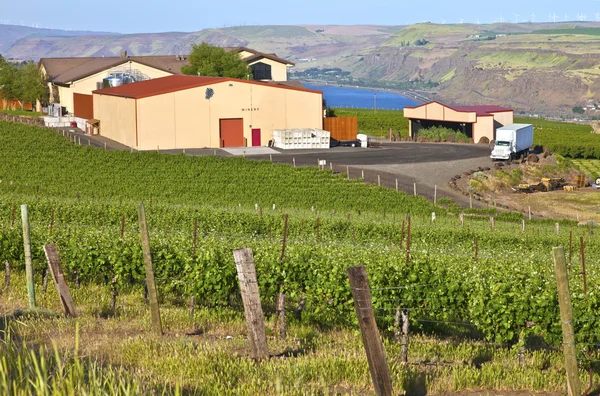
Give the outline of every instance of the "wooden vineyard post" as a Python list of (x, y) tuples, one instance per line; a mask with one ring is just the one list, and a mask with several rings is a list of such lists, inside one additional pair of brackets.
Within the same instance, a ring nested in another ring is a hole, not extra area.
[(408, 341), (409, 325), (409, 321), (408, 310), (401, 310), (402, 324), (402, 328), (401, 351), (401, 363), (408, 363)]
[(521, 226), (522, 230), (522, 233), (526, 232), (525, 231), (525, 221), (523, 218)]
[(406, 251), (406, 261), (407, 265), (410, 261), (411, 251), (411, 218), (409, 215), (407, 218), (407, 232)]
[(379, 174), (378, 175), (378, 186), (381, 186), (381, 178)]
[(364, 169), (362, 169), (361, 172), (361, 177), (364, 183), (365, 176), (364, 175)]
[(353, 267), (348, 268), (347, 272), (363, 342), (376, 395), (392, 395), (393, 393), (391, 378), (387, 364), (384, 348), (378, 331), (372, 304), (372, 298), (366, 270), (364, 266)]
[(472, 194), (470, 194), (469, 197), (469, 206), (472, 210), (473, 207), (472, 202)]
[(349, 166), (345, 167), (348, 169), (346, 169), (347, 173), (347, 178), (349, 181), (350, 177)]
[(459, 214), (459, 220), (462, 228), (463, 227), (464, 229), (464, 214), (462, 213)]
[(561, 247), (553, 247), (554, 266), (557, 284), (560, 313), (560, 317), (562, 325), (563, 341), (563, 349), (565, 360), (565, 365), (567, 376), (567, 388), (569, 396), (577, 396), (582, 395), (576, 356), (576, 349), (573, 325), (573, 318), (571, 300), (569, 290), (568, 277), (564, 249)]
[(278, 293), (276, 299), (276, 305), (275, 326), (275, 330), (279, 329), (279, 334), (282, 339), (286, 339), (286, 332), (285, 309), (285, 294), (281, 293)]
[(249, 339), (252, 351), (252, 357), (257, 360), (268, 358), (269, 356), (264, 320), (264, 315), (262, 310), (258, 286), (252, 249), (247, 248), (245, 249), (238, 249), (233, 252), (237, 270), (241, 294), (244, 307)]
[(494, 231), (494, 217), (492, 216), (490, 216), (490, 230), (493, 231)]
[(437, 206), (437, 185), (435, 185), (434, 188), (434, 202), (433, 200), (434, 207)]
[(559, 224), (557, 221), (555, 224), (555, 231), (556, 235), (559, 235)]
[(162, 327), (156, 287), (150, 247), (150, 242), (144, 205), (140, 204), (138, 207), (138, 218), (140, 226), (140, 230), (142, 245), (146, 277), (146, 284), (148, 291), (148, 296), (150, 305), (153, 329), (156, 334), (162, 335)]
[(570, 230), (569, 248), (569, 264), (573, 263), (572, 262), (573, 244), (573, 232), (571, 231)]
[(399, 179), (395, 179), (395, 187), (397, 193), (399, 191), (398, 180)]
[(77, 317), (77, 312), (67, 284), (65, 280), (64, 275), (58, 254), (56, 244), (48, 244), (43, 247), (48, 264), (49, 269), (56, 287), (63, 310), (66, 316)]
[(587, 278), (586, 274), (585, 257), (585, 250), (584, 239), (582, 235), (580, 238), (580, 252), (582, 269), (583, 283), (584, 290), (584, 294), (587, 295)]
[(417, 196), (417, 187), (415, 182), (414, 185), (414, 196)]
[(528, 206), (528, 219), (530, 220), (532, 219), (531, 208), (532, 207)]
[(17, 209), (16, 205), (13, 205), (13, 208), (11, 222), (11, 228), (14, 228), (15, 219), (16, 215), (16, 207)]
[(316, 231), (316, 236), (317, 240), (320, 240), (320, 219), (318, 216), (316, 219), (316, 225), (315, 223)]
[(32, 309), (36, 308), (36, 303), (34, 283), (34, 279), (32, 259), (31, 251), (30, 228), (28, 213), (28, 206), (25, 204), (21, 205), (21, 210), (23, 233), (24, 248), (26, 271), (27, 288), (28, 292), (28, 298), (29, 308)]
[(401, 318), (401, 310), (400, 306), (396, 306), (395, 312), (394, 323), (394, 337), (396, 342), (401, 342), (401, 334), (400, 330)]

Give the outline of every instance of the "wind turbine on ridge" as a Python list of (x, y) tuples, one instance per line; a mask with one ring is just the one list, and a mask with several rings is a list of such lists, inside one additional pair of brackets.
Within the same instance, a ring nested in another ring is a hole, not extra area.
[(519, 22), (518, 20), (519, 14), (515, 14), (517, 13), (513, 14), (515, 15), (515, 23), (518, 24)]
[(536, 17), (535, 13), (532, 13), (531, 16), (531, 22), (534, 23), (535, 23), (535, 19)]

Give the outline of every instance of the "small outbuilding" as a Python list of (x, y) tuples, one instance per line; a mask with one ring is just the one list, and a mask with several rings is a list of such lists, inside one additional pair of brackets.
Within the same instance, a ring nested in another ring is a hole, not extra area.
[(477, 143), (484, 137), (490, 141), (495, 139), (495, 132), (497, 128), (513, 123), (514, 113), (512, 109), (505, 108), (493, 105), (479, 106), (449, 106), (433, 101), (422, 105), (414, 107), (404, 107), (404, 116), (409, 119), (409, 136), (413, 137), (417, 137), (420, 130), (435, 127), (443, 127), (462, 132)]
[(272, 131), (282, 129), (323, 129), (322, 92), (294, 86), (230, 78), (174, 75), (165, 77), (93, 91), (94, 118), (100, 121), (99, 129), (102, 136), (139, 150), (260, 146), (266, 146), (273, 138)]

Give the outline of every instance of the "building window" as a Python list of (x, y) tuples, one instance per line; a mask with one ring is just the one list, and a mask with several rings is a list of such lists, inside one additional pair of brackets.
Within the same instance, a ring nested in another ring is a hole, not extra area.
[(267, 64), (260, 62), (250, 66), (251, 72), (252, 70), (253, 80), (257, 81), (262, 80), (272, 80), (271, 67), (272, 66)]

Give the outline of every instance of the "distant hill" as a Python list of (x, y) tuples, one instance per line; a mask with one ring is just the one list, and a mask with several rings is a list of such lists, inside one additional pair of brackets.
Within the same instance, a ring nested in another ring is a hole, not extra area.
[[(29, 37), (33, 38), (60, 37), (88, 36), (93, 35), (112, 35), (116, 33), (102, 32), (80, 31), (75, 31), (54, 29), (38, 28), (16, 25), (0, 24), (0, 54), (4, 54), (15, 42), (23, 38)], [(30, 54), (21, 59), (36, 58), (35, 54)]]
[(4, 56), (22, 59), (37, 59), (42, 57), (118, 55), (123, 49), (134, 55), (183, 54), (188, 52), (192, 44), (204, 41), (221, 46), (247, 46), (264, 52), (275, 53), (296, 63), (293, 69), (301, 78), (314, 78), (347, 85), (385, 86), (406, 89), (426, 88), (439, 100), (452, 104), (496, 104), (514, 107), (517, 111), (538, 112), (570, 112), (571, 107), (592, 101), (600, 103), (600, 22), (571, 22), (567, 23), (511, 23), (484, 25), (468, 24), (441, 24), (423, 23), (406, 26), (380, 26), (372, 25), (350, 26), (314, 25), (290, 26), (245, 26), (203, 30), (198, 32), (174, 32), (143, 34), (111, 35), (86, 32), (41, 32), (32, 28), (17, 33), (8, 31), (5, 25), (0, 26), (0, 51)]

